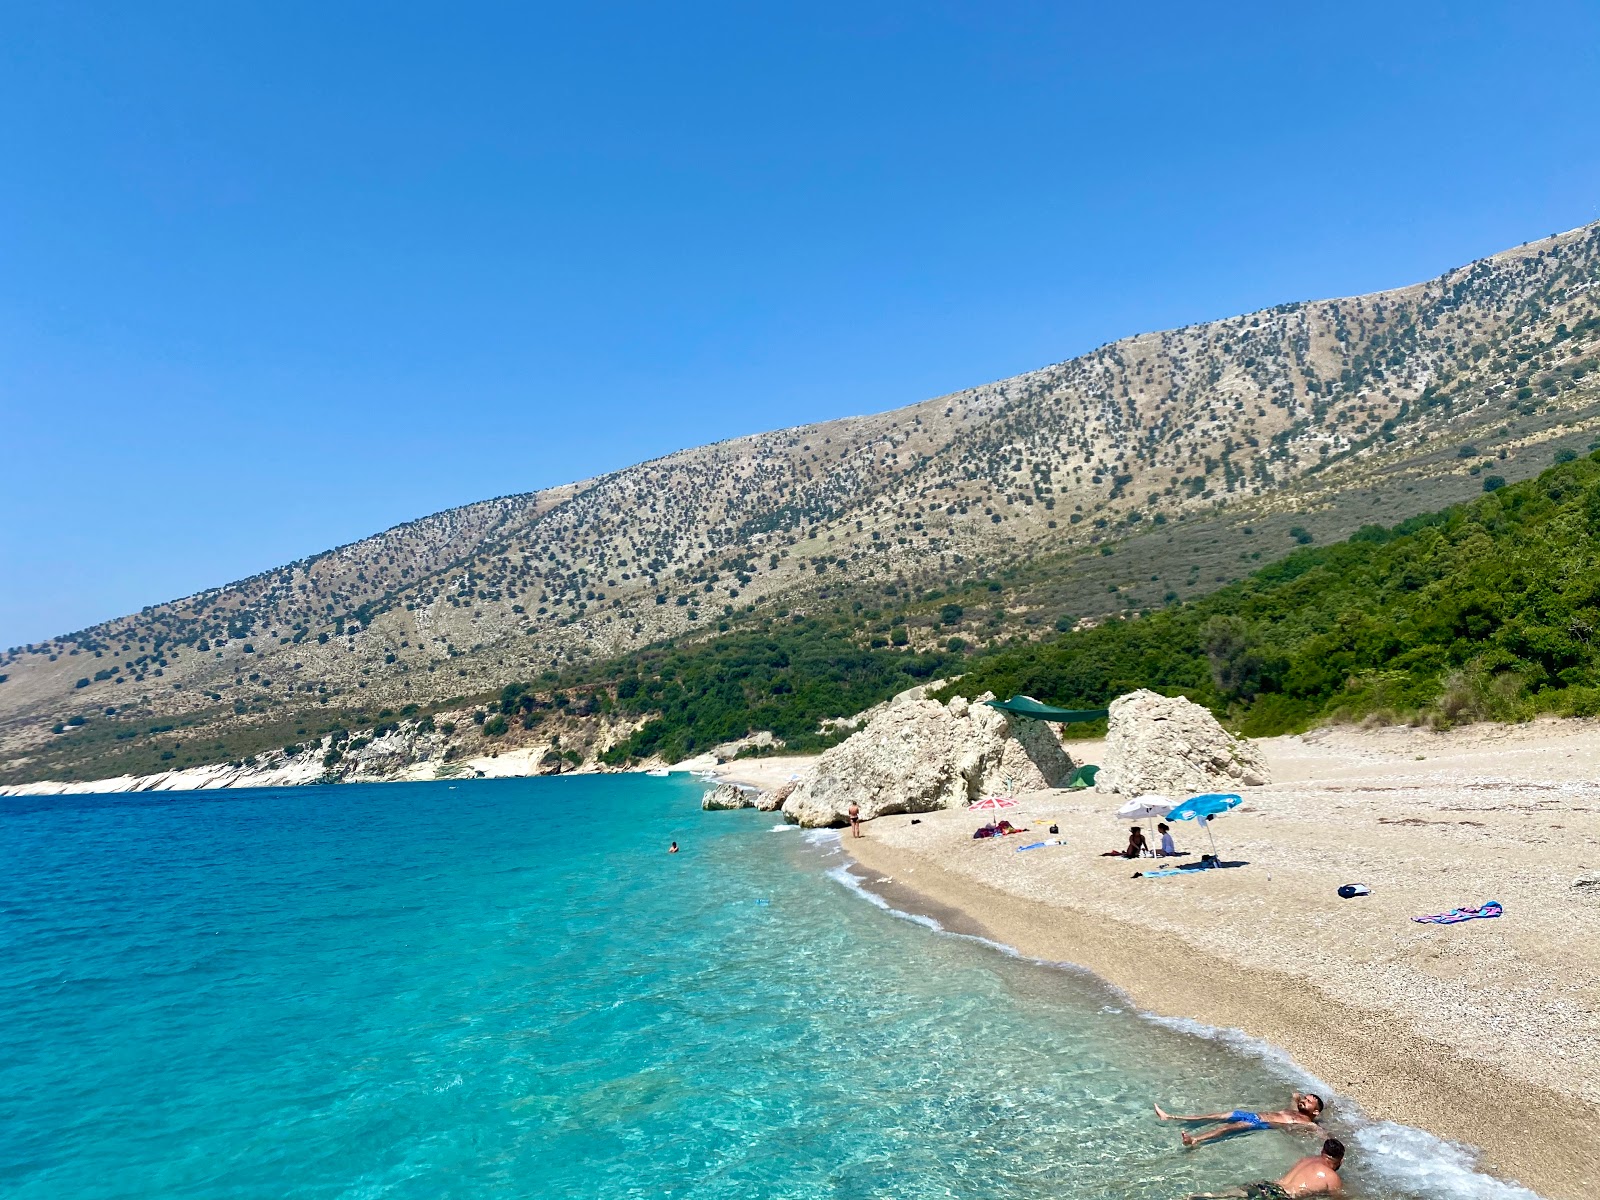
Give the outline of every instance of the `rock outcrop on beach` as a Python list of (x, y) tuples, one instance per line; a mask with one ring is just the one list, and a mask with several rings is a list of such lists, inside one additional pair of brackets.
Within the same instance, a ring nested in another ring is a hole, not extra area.
[(755, 806), (757, 789), (734, 783), (722, 783), (704, 793), (701, 803), (702, 809), (707, 811), (730, 810)]
[(1038, 722), (1011, 717), (987, 705), (955, 697), (946, 705), (925, 699), (889, 706), (849, 739), (825, 752), (782, 804), (785, 817), (804, 826), (823, 827), (844, 824), (850, 804), (858, 804), (863, 820), (894, 813), (912, 813), (959, 806), (990, 793), (1030, 791), (1057, 786), (1069, 775), (1073, 766), (1051, 728)]
[(1097, 790), (1134, 795), (1152, 792), (1176, 796), (1239, 786), (1258, 786), (1270, 782), (1268, 769), (1260, 752), (1251, 743), (1232, 737), (1208, 710), (1182, 697), (1166, 697), (1143, 689), (1119, 697), (1110, 704), (1106, 749), (1096, 781)]
[(773, 788), (762, 789), (755, 798), (754, 806), (758, 811), (769, 812), (779, 811), (798, 785), (798, 780), (789, 780)]

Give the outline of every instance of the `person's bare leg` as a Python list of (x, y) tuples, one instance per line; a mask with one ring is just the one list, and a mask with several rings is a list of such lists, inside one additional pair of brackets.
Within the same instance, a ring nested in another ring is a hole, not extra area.
[(1170, 1114), (1163, 1110), (1159, 1104), (1155, 1104), (1154, 1109), (1159, 1118), (1164, 1121), (1206, 1122), (1219, 1121), (1225, 1121), (1231, 1116), (1231, 1112), (1189, 1116)]
[(1183, 1145), (1192, 1148), (1201, 1144), (1237, 1133), (1255, 1128), (1255, 1126), (1240, 1122), (1230, 1122), (1209, 1130), (1202, 1134), (1195, 1135), (1185, 1132), (1180, 1135)]

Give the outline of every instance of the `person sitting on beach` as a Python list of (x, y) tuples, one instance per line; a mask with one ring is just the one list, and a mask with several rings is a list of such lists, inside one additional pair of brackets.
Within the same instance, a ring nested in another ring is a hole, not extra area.
[(1160, 846), (1157, 852), (1159, 857), (1171, 857), (1180, 855), (1175, 848), (1175, 844), (1168, 825), (1164, 822), (1158, 824), (1157, 831), (1160, 835)]
[(1340, 1195), (1343, 1184), (1338, 1174), (1346, 1150), (1338, 1139), (1325, 1139), (1320, 1154), (1301, 1158), (1278, 1182), (1262, 1181), (1219, 1192), (1192, 1193), (1188, 1200), (1218, 1200), (1222, 1198), (1244, 1198), (1248, 1200), (1287, 1200), (1291, 1198), (1314, 1195)]
[(1237, 1109), (1230, 1112), (1188, 1116), (1169, 1114), (1157, 1104), (1154, 1109), (1160, 1119), (1198, 1123), (1216, 1123), (1218, 1127), (1196, 1136), (1184, 1131), (1181, 1135), (1182, 1144), (1189, 1147), (1236, 1134), (1271, 1128), (1310, 1130), (1319, 1129), (1317, 1122), (1326, 1107), (1317, 1094), (1294, 1092), (1289, 1109), (1276, 1111), (1258, 1112)]
[(1105, 852), (1102, 856), (1122, 857), (1126, 859), (1131, 859), (1139, 857), (1150, 849), (1140, 827), (1134, 825), (1130, 832), (1129, 841), (1126, 850)]

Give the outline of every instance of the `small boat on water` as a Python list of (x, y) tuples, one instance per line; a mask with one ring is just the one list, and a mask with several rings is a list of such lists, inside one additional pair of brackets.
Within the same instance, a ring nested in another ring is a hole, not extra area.
[(662, 778), (667, 777), (671, 774), (668, 769), (663, 767), (651, 769), (646, 772), (647, 776)]

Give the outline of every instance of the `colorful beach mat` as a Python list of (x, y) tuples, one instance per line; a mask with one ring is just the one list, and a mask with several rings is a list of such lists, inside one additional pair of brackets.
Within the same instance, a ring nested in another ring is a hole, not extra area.
[(1479, 906), (1471, 906), (1453, 909), (1445, 913), (1413, 917), (1412, 921), (1418, 923), (1443, 924), (1452, 924), (1480, 918), (1494, 918), (1502, 915), (1504, 907), (1497, 901), (1490, 900)]

